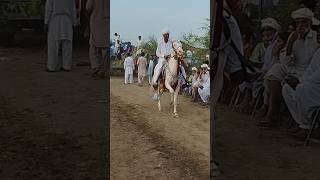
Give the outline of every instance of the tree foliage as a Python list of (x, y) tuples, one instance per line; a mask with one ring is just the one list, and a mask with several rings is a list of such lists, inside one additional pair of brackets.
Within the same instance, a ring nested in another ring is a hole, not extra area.
[(183, 49), (188, 49), (190, 46), (195, 48), (193, 55), (193, 58), (199, 60), (204, 60), (207, 54), (209, 54), (210, 40), (210, 19), (206, 19), (206, 22), (200, 27), (203, 32), (204, 32), (203, 35), (197, 35), (193, 33), (185, 34), (183, 36), (181, 41), (182, 41), (184, 45)]
[(154, 55), (156, 51), (158, 42), (157, 43), (157, 38), (154, 36), (150, 36), (148, 41), (145, 43), (144, 48), (147, 54), (152, 55)]
[[(196, 49), (193, 55), (194, 58), (198, 60), (204, 60), (207, 53), (208, 54), (209, 54), (210, 40), (210, 19), (206, 19), (205, 23), (200, 27), (203, 32), (204, 32), (203, 35), (197, 35), (193, 33), (185, 34), (182, 36), (181, 41), (183, 45), (183, 49), (186, 50), (192, 47)], [(150, 55), (154, 55), (156, 51), (158, 42), (157, 43), (157, 38), (154, 36), (150, 36), (144, 46), (144, 51)]]

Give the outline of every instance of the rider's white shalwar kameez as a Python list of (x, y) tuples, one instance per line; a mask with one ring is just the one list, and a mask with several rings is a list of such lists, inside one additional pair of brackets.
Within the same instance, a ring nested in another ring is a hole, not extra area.
[(158, 44), (156, 52), (157, 57), (159, 58), (158, 61), (158, 62), (154, 69), (154, 73), (153, 78), (152, 80), (153, 84), (157, 84), (157, 81), (161, 72), (162, 68), (166, 61), (164, 57), (171, 54), (173, 50), (173, 44), (171, 40), (168, 40), (168, 41), (166, 44), (163, 39), (158, 43)]
[(318, 49), (314, 55), (312, 59), (310, 64), (303, 75), (301, 79), (301, 83), (297, 86), (295, 90), (287, 84), (283, 85), (282, 93), (289, 110), (295, 121), (299, 124), (300, 128), (305, 129), (310, 129), (311, 122), (313, 113), (316, 107), (320, 106), (320, 49)]
[[(77, 13), (75, 4), (75, 0), (47, 0), (46, 3), (45, 14), (45, 18), (44, 23), (48, 25), (48, 59), (47, 66), (48, 70), (53, 71), (57, 71), (62, 67), (67, 70), (70, 70), (72, 65), (72, 49), (73, 31), (73, 27), (76, 23), (76, 13)], [(62, 46), (62, 61), (59, 57), (59, 47)]]
[(135, 66), (134, 65), (134, 61), (132, 57), (127, 57), (124, 62), (125, 78), (125, 84), (128, 84), (128, 79), (129, 81), (130, 84), (133, 83), (133, 71)]
[(203, 102), (206, 103), (209, 101), (210, 95), (210, 75), (208, 70), (204, 75), (200, 81), (200, 83), (203, 88), (204, 89), (198, 88), (198, 92)]

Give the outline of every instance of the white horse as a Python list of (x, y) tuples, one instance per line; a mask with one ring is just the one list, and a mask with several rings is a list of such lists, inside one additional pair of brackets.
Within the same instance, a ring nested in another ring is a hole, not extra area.
[[(171, 56), (166, 64), (167, 64), (165, 68), (165, 83), (164, 81), (165, 88), (169, 90), (171, 96), (170, 105), (173, 105), (173, 115), (178, 118), (177, 107), (177, 100), (180, 89), (181, 82), (179, 80), (178, 68), (179, 64), (179, 60), (183, 58), (183, 50), (181, 44), (175, 41), (174, 43), (173, 41), (173, 51), (171, 54)], [(158, 106), (160, 112), (162, 108), (161, 105), (161, 95), (163, 92), (164, 88), (160, 87), (160, 83), (158, 83), (158, 89), (157, 89), (159, 97), (158, 98)]]

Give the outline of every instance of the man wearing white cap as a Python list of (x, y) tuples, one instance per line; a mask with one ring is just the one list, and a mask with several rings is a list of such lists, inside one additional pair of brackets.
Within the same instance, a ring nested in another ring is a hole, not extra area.
[(168, 28), (164, 28), (162, 31), (162, 36), (163, 36), (162, 40), (158, 43), (158, 46), (156, 52), (157, 57), (159, 58), (158, 61), (157, 65), (155, 66), (154, 73), (153, 77), (152, 82), (154, 86), (157, 85), (157, 82), (163, 67), (166, 61), (168, 61), (168, 60), (173, 49), (173, 43), (169, 38), (169, 36), (170, 32)]
[(137, 47), (137, 49), (142, 49), (143, 48), (143, 44), (142, 37), (140, 36), (138, 36)]
[[(284, 99), (293, 118), (297, 123), (302, 131), (302, 135), (306, 136), (305, 135), (306, 130), (310, 129), (313, 114), (315, 110), (320, 104), (320, 70), (319, 72), (320, 64), (320, 47), (314, 54), (310, 64), (304, 73), (297, 87), (295, 88), (286, 83), (282, 88), (282, 92)], [(318, 41), (320, 41), (320, 34), (318, 29)]]
[[(261, 21), (261, 28), (262, 42), (257, 44), (253, 51), (253, 52), (249, 60), (256, 68), (261, 69), (264, 64), (265, 54), (267, 49), (270, 45), (274, 46), (277, 33), (280, 30), (280, 26), (275, 19), (271, 18), (266, 18)], [(265, 66), (264, 69), (266, 69), (268, 64), (269, 67), (271, 63), (269, 61)], [(269, 51), (271, 51), (273, 48), (274, 47), (270, 47)]]
[(269, 98), (269, 102), (263, 103), (269, 106), (268, 107), (264, 106), (266, 111), (266, 117), (258, 125), (273, 125), (279, 112), (281, 99), (282, 98), (281, 93), (281, 83), (290, 79), (296, 81), (301, 77), (305, 70), (308, 66), (313, 55), (319, 46), (317, 39), (317, 33), (311, 29), (312, 22), (314, 18), (313, 13), (310, 9), (306, 8), (302, 8), (295, 11), (291, 14), (292, 18), (295, 20), (297, 27), (296, 31), (291, 34), (288, 41), (286, 51), (286, 56), (284, 57), (284, 61), (289, 63), (285, 64), (275, 64), (268, 72), (265, 77), (265, 94), (268, 94)]
[(255, 81), (251, 83), (243, 82), (239, 87), (240, 91), (245, 93), (245, 96), (239, 107), (242, 111), (247, 111), (251, 107), (247, 108), (250, 104), (249, 100), (253, 106), (255, 100), (259, 94), (259, 93), (263, 87), (263, 78), (266, 73), (273, 65), (277, 61), (273, 55), (273, 50), (277, 43), (276, 38), (281, 28), (277, 21), (270, 17), (261, 20), (262, 36), (263, 42), (257, 45), (252, 54), (249, 60), (251, 62), (256, 66), (256, 71), (260, 71), (260, 75)]
[(120, 42), (120, 35), (117, 34), (119, 33), (115, 33), (114, 36), (114, 41), (115, 47), (119, 47), (118, 46)]
[(203, 71), (202, 72), (203, 74), (199, 84), (198, 91), (199, 94), (204, 104), (207, 104), (209, 100), (210, 94), (210, 75), (208, 69), (209, 68), (207, 64), (202, 64), (201, 67)]

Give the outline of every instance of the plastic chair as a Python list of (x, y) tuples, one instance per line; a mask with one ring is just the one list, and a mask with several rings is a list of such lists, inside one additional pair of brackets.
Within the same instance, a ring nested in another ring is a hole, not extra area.
[(320, 106), (318, 107), (317, 108), (315, 112), (315, 116), (314, 114), (312, 122), (311, 125), (311, 127), (305, 140), (304, 145), (305, 146), (307, 146), (310, 140), (311, 141), (316, 143), (320, 143), (320, 140), (318, 139), (316, 139), (312, 138), (312, 134), (313, 132), (316, 128), (319, 123), (320, 119)]

